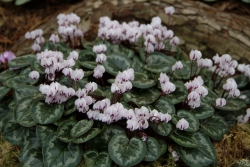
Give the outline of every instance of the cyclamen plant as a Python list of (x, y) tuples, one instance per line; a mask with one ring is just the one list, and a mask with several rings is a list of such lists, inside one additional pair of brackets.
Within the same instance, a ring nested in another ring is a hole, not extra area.
[[(42, 29), (26, 33), (25, 38), (36, 40), (32, 48), (37, 53), (14, 58), (7, 58), (9, 68), (0, 73), (0, 115), (0, 125), (2, 137), (12, 144), (20, 146), (19, 167), (36, 166), (61, 166), (70, 167), (77, 166), (83, 158), (86, 166), (110, 166), (114, 164), (121, 166), (133, 166), (143, 161), (156, 161), (159, 157), (167, 155), (167, 144), (174, 145), (175, 150), (171, 154), (174, 160), (178, 162), (179, 158), (189, 166), (198, 167), (211, 165), (217, 167), (218, 161), (211, 140), (221, 140), (231, 126), (238, 122), (245, 123), (249, 120), (250, 113), (246, 106), (250, 104), (250, 90), (245, 89), (249, 79), (249, 65), (239, 64), (227, 54), (221, 56), (217, 55), (213, 57), (213, 61), (209, 59), (202, 59), (202, 53), (197, 50), (192, 50), (188, 57), (183, 56), (182, 52), (178, 46), (179, 40), (172, 31), (162, 24), (160, 17), (153, 17), (151, 24), (140, 24), (136, 21), (120, 23), (107, 17), (101, 17), (97, 40), (82, 45), (83, 32), (77, 28), (80, 18), (73, 13), (68, 15), (60, 14), (58, 17), (59, 31), (61, 43), (58, 35), (52, 34), (47, 43), (42, 36)], [(169, 17), (174, 13), (174, 7), (164, 9)], [(236, 72), (236, 67), (242, 74)]]

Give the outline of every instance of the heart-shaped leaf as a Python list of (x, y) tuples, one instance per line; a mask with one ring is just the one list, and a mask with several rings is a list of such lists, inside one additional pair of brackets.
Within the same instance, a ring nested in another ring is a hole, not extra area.
[(245, 101), (248, 106), (250, 103), (250, 90), (244, 90), (242, 91), (241, 92), (241, 97), (242, 95), (246, 96), (246, 97)]
[(209, 89), (208, 90), (208, 95), (203, 98), (201, 98), (201, 101), (208, 104), (213, 105), (214, 105), (217, 98), (219, 98), (219, 97), (216, 93)]
[(86, 151), (83, 154), (83, 155), (85, 162), (85, 166), (90, 167), (110, 167), (111, 165), (112, 160), (110, 158), (108, 152), (103, 152), (97, 153), (99, 152), (93, 149), (90, 149)]
[(213, 166), (217, 166), (218, 162), (216, 155), (216, 153), (212, 143), (211, 142), (209, 138), (206, 134), (200, 132), (196, 132), (194, 135), (198, 141), (199, 143), (199, 147), (195, 148), (189, 148), (178, 145), (177, 146), (177, 150), (182, 159), (188, 166), (197, 167), (201, 167), (208, 166), (211, 164), (213, 164)]
[(248, 84), (248, 77), (243, 74), (239, 75), (237, 75), (233, 77), (232, 78), (236, 81), (237, 85), (237, 87), (238, 89), (243, 88)]
[(124, 93), (123, 95), (124, 101), (128, 103), (128, 102), (132, 102), (134, 103), (139, 107), (148, 105), (152, 103), (159, 97), (160, 93), (157, 89), (153, 88), (149, 88), (151, 89), (140, 90), (138, 91), (132, 91), (134, 90)]
[(174, 65), (176, 61), (175, 58), (168, 56), (162, 53), (156, 52), (152, 52), (146, 59), (147, 63), (148, 64), (144, 66), (145, 69), (151, 72), (157, 73), (161, 73), (161, 72), (165, 73), (169, 73), (171, 69), (172, 65)]
[(172, 129), (172, 125), (169, 123), (162, 122), (158, 123), (154, 123), (150, 122), (150, 127), (157, 133), (163, 136), (168, 136), (168, 135)]
[(18, 70), (4, 70), (4, 71), (0, 73), (0, 82), (3, 82), (10, 78), (11, 78), (17, 75), (20, 71)]
[(190, 79), (190, 69), (191, 65), (190, 60), (186, 60), (188, 61), (182, 61), (183, 67), (183, 68), (179, 70), (175, 70), (173, 74), (173, 77), (176, 79), (182, 79), (186, 80)]
[(60, 167), (70, 167), (77, 166), (80, 162), (82, 158), (83, 152), (82, 146), (77, 144), (69, 143), (65, 143), (57, 139), (57, 135), (54, 133), (53, 133), (49, 135), (44, 142), (42, 150), (43, 155), (44, 167), (53, 167), (51, 166)]
[(141, 162), (145, 155), (147, 150), (146, 149), (146, 145), (140, 138), (136, 137), (134, 137), (129, 140), (126, 135), (120, 134), (116, 134), (118, 135), (113, 136), (109, 143), (108, 147), (108, 151), (111, 158), (115, 163), (121, 166), (133, 166)]
[(32, 84), (32, 85), (38, 82), (38, 79), (34, 80), (30, 78), (28, 74), (21, 74), (23, 75), (19, 75), (9, 79), (2, 83), (5, 85), (5, 86), (13, 88), (17, 87), (22, 84), (26, 85), (27, 84)]
[(173, 83), (176, 87), (176, 90), (173, 92), (169, 94), (163, 96), (166, 97), (174, 104), (177, 104), (183, 101), (184, 101), (188, 94), (188, 91), (184, 84), (180, 81), (173, 81)]
[(16, 58), (11, 60), (8, 62), (8, 66), (12, 68), (17, 68), (29, 66), (31, 63), (32, 62), (36, 59), (36, 55), (30, 54), (29, 55), (19, 56), (21, 57), (16, 57)]
[(224, 133), (225, 135), (228, 131), (228, 127), (227, 124), (224, 120), (223, 117), (216, 115), (211, 116), (211, 117), (204, 120), (203, 119), (200, 125), (203, 131), (209, 135), (212, 139), (216, 140), (220, 141), (219, 140), (223, 139)]
[(70, 135), (73, 137), (79, 137), (84, 134), (93, 126), (94, 122), (93, 120), (84, 119), (76, 123), (72, 129), (71, 128)]
[(158, 111), (162, 112), (163, 113), (174, 114), (175, 112), (175, 108), (171, 101), (166, 97), (163, 96), (157, 100), (154, 104), (154, 105)]
[(132, 82), (133, 87), (144, 89), (150, 88), (151, 87), (155, 85), (157, 83), (154, 80), (150, 79), (149, 80), (147, 75), (143, 73), (135, 72), (134, 75), (135, 77), (133, 81)]
[(6, 97), (6, 98), (1, 99), (0, 102), (0, 132), (2, 127), (2, 122), (11, 110), (10, 109), (8, 106), (8, 105), (11, 101), (11, 98)]
[(38, 101), (34, 101), (31, 108), (31, 115), (33, 119), (36, 123), (43, 124), (48, 124), (53, 123), (60, 119), (63, 114), (64, 108), (63, 104), (52, 104), (54, 105), (47, 104), (43, 102)]
[(74, 143), (83, 143), (88, 141), (95, 137), (100, 133), (101, 129), (97, 128), (92, 128), (90, 129), (85, 133), (79, 137), (73, 138), (72, 141)]
[(125, 56), (129, 58), (132, 58), (134, 55), (134, 51), (123, 46), (124, 45), (115, 44), (111, 44), (111, 46), (107, 49), (109, 49), (108, 54), (113, 53), (123, 54)]
[(147, 151), (144, 158), (142, 159), (145, 161), (153, 161), (157, 160), (160, 156), (161, 152), (160, 146), (158, 142), (155, 138), (149, 136), (147, 141), (145, 142), (147, 147)]
[(120, 70), (121, 72), (128, 69), (129, 68), (131, 64), (131, 60), (122, 54), (117, 53), (113, 53), (109, 55), (108, 54), (107, 59), (103, 64), (105, 68), (105, 71), (115, 76), (117, 75)]
[(10, 90), (11, 89), (4, 86), (0, 86), (0, 101)]
[(31, 114), (31, 106), (33, 102), (33, 98), (32, 100), (30, 97), (26, 97), (21, 100), (19, 101), (18, 102), (14, 110), (14, 115), (17, 122), (18, 123), (23, 126), (28, 127), (34, 126), (37, 123), (32, 119)]
[(210, 105), (206, 103), (201, 102), (201, 103), (200, 107), (196, 108), (191, 111), (198, 119), (205, 119), (213, 115), (214, 113), (214, 108)]
[(45, 140), (47, 137), (48, 136), (52, 133), (56, 132), (57, 128), (56, 126), (52, 125), (36, 125), (36, 135), (39, 143), (42, 144)]
[(71, 142), (72, 137), (70, 135), (71, 129), (76, 125), (76, 121), (74, 120), (67, 120), (65, 121), (61, 124), (60, 125), (57, 130), (57, 135), (58, 139), (59, 139), (64, 142), (69, 143)]
[(170, 138), (176, 142), (178, 144), (185, 147), (193, 148), (197, 148), (199, 145), (199, 143), (193, 134), (193, 133), (186, 132), (184, 131), (176, 130), (175, 132), (170, 135)]
[(18, 166), (21, 167), (34, 167), (32, 166), (40, 167), (44, 167), (43, 158), (42, 151), (41, 149), (37, 149), (33, 148), (31, 149), (27, 152), (26, 157), (22, 160), (24, 161), (20, 161), (19, 159), (19, 163), (20, 162)]
[(189, 127), (186, 129), (185, 130), (185, 131), (192, 132), (196, 132), (199, 128), (200, 123), (199, 122), (198, 118), (190, 111), (184, 110), (179, 110), (177, 113), (178, 118), (176, 118), (173, 114), (172, 120), (176, 125), (178, 121), (182, 118), (184, 118), (189, 123)]
[(14, 118), (13, 112), (9, 112), (6, 116), (2, 124), (5, 126), (2, 126), (1, 133), (3, 139), (4, 139), (13, 145), (21, 145), (22, 142), (24, 137), (28, 134), (28, 129), (22, 126), (20, 126), (20, 124), (14, 122), (14, 120), (10, 120)]

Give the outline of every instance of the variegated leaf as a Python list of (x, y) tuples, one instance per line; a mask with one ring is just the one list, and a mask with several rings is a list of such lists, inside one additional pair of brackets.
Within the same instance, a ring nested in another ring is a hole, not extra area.
[(80, 162), (82, 158), (83, 153), (83, 149), (81, 145), (70, 143), (65, 143), (57, 139), (57, 135), (54, 133), (53, 133), (49, 135), (44, 142), (42, 149), (43, 159), (44, 163), (44, 167), (53, 167), (76, 167)]
[(71, 128), (70, 135), (73, 137), (79, 137), (84, 134), (93, 126), (94, 122), (93, 120), (84, 119), (76, 123), (72, 129)]
[(36, 135), (39, 143), (42, 144), (45, 140), (50, 134), (55, 132), (57, 131), (57, 127), (53, 125), (36, 125)]
[(43, 124), (48, 124), (53, 123), (60, 119), (63, 114), (64, 108), (63, 104), (53, 104), (53, 105), (38, 101), (34, 101), (32, 104), (31, 113), (31, 115), (33, 119), (36, 123)]
[(185, 147), (193, 148), (197, 148), (199, 145), (198, 141), (197, 140), (193, 134), (193, 133), (177, 130), (175, 132), (170, 135), (170, 138), (176, 142), (178, 144)]
[(23, 161), (18, 160), (20, 161), (20, 162), (18, 166), (19, 167), (44, 167), (43, 158), (42, 151), (41, 149), (37, 149), (34, 148), (30, 149), (26, 155), (26, 156), (23, 160)]
[(134, 74), (135, 76), (134, 80), (132, 82), (133, 87), (144, 89), (150, 88), (151, 87), (155, 85), (157, 83), (154, 80), (150, 79), (149, 80), (147, 75), (143, 73), (136, 72)]
[(156, 123), (150, 122), (150, 127), (157, 133), (163, 136), (168, 136), (168, 135), (172, 129), (172, 125), (170, 123), (160, 122)]
[(86, 151), (83, 154), (83, 155), (85, 162), (85, 166), (90, 167), (110, 167), (111, 165), (112, 160), (110, 158), (108, 152), (105, 151), (98, 153), (98, 151), (93, 149), (90, 149)]
[(64, 121), (58, 128), (57, 131), (57, 135), (58, 139), (59, 139), (64, 142), (69, 143), (71, 142), (72, 137), (70, 135), (71, 129), (75, 126), (77, 122), (74, 120), (68, 120)]
[(92, 128), (87, 131), (87, 132), (80, 136), (72, 139), (72, 142), (75, 143), (83, 143), (88, 141), (95, 137), (100, 133), (101, 129), (97, 128)]
[(122, 134), (118, 134), (114, 136), (113, 136), (109, 143), (108, 147), (108, 151), (111, 158), (115, 163), (121, 166), (133, 166), (141, 162), (145, 155), (147, 150), (146, 149), (146, 145), (140, 138), (136, 137), (134, 137), (129, 140), (127, 136)]
[(14, 102), (17, 103), (17, 102), (25, 97), (30, 96), (36, 93), (39, 93), (39, 91), (38, 87), (27, 85), (20, 85), (14, 88)]
[(163, 113), (173, 114), (177, 111), (175, 111), (175, 107), (170, 100), (166, 97), (163, 96), (159, 98), (154, 104), (154, 105), (158, 111), (162, 112)]
[(200, 107), (196, 108), (191, 111), (198, 119), (205, 119), (213, 115), (214, 113), (214, 107), (213, 107), (210, 105), (206, 103), (201, 102), (201, 103)]
[(147, 141), (144, 143), (146, 143), (147, 151), (143, 159), (145, 161), (153, 161), (157, 160), (160, 156), (161, 152), (160, 146), (157, 140), (154, 138), (150, 136), (149, 136)]
[(75, 106), (75, 102), (77, 98), (74, 97), (70, 99), (65, 103), (63, 115), (68, 115), (76, 111), (77, 109), (76, 104)]
[(13, 59), (8, 62), (8, 66), (12, 68), (17, 68), (29, 66), (33, 60), (34, 61), (36, 59), (36, 55), (32, 54), (30, 54), (28, 55), (21, 56), (14, 58), (16, 59)]
[(3, 86), (1, 86), (0, 89), (0, 101), (10, 90), (10, 88)]
[(0, 82), (3, 82), (10, 78), (12, 78), (17, 75), (19, 75), (17, 74), (21, 71), (19, 70), (4, 70), (4, 71), (0, 73)]

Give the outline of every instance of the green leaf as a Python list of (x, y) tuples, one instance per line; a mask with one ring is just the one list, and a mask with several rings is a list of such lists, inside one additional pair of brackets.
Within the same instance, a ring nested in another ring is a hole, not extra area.
[(161, 73), (161, 72), (165, 73), (169, 73), (171, 69), (172, 65), (174, 65), (176, 61), (175, 58), (168, 56), (162, 53), (156, 52), (152, 52), (147, 58), (147, 65), (144, 66), (145, 69), (151, 72), (157, 73)]
[(177, 104), (184, 101), (188, 94), (188, 91), (184, 84), (180, 81), (173, 81), (173, 83), (176, 87), (176, 90), (173, 92), (169, 94), (163, 96), (166, 97), (173, 103), (171, 104)]
[(196, 108), (190, 111), (199, 119), (205, 119), (213, 115), (214, 113), (214, 108), (210, 105), (206, 103), (201, 102), (201, 103), (200, 107)]
[(177, 123), (179, 120), (179, 119), (184, 118), (189, 124), (189, 126), (186, 130), (185, 128), (185, 131), (192, 132), (196, 132), (199, 128), (199, 124), (200, 124), (198, 119), (197, 118), (191, 111), (184, 110), (180, 110), (177, 112), (177, 116), (180, 118), (178, 119), (177, 120), (174, 116), (172, 120), (176, 125)]
[(79, 137), (84, 134), (93, 126), (94, 122), (93, 120), (84, 119), (76, 123), (72, 129), (71, 128), (70, 135), (73, 137)]
[(24, 74), (29, 74), (32, 70), (29, 66), (24, 68), (23, 68), (19, 75)]
[(115, 163), (121, 166), (133, 166), (141, 162), (145, 155), (147, 150), (146, 149), (146, 145), (140, 138), (136, 137), (134, 137), (129, 140), (126, 135), (120, 134), (116, 134), (118, 135), (113, 136), (109, 143), (108, 147), (108, 151), (111, 158)]
[(21, 84), (25, 85), (28, 84), (32, 84), (32, 85), (38, 82), (39, 79), (34, 80), (30, 78), (28, 74), (21, 74), (23, 75), (19, 75), (9, 79), (2, 83), (5, 85), (5, 86), (13, 88), (20, 86)]
[[(73, 87), (71, 88), (76, 89), (76, 83), (75, 81), (71, 81), (71, 79), (69, 77), (63, 76), (59, 78), (58, 83), (67, 87)], [(86, 78), (82, 78), (84, 79), (78, 81), (78, 88), (79, 88), (83, 89), (88, 81), (87, 82)], [(73, 83), (73, 85), (70, 84)]]
[(44, 143), (45, 139), (52, 133), (56, 132), (57, 128), (56, 126), (52, 125), (36, 125), (36, 134), (38, 141), (40, 144)]
[(97, 128), (92, 128), (85, 133), (79, 137), (75, 138), (72, 139), (72, 142), (75, 143), (82, 143), (86, 142), (95, 137), (100, 133), (101, 129)]
[(85, 166), (90, 167), (110, 167), (111, 165), (112, 160), (110, 158), (108, 152), (103, 152), (97, 153), (99, 152), (93, 149), (90, 149), (86, 151), (83, 154), (83, 155), (85, 162)]
[(150, 79), (149, 80), (147, 75), (143, 73), (135, 72), (134, 75), (135, 77), (133, 81), (132, 82), (133, 87), (144, 89), (150, 88), (151, 87), (155, 85), (157, 83), (154, 80)]
[(83, 149), (81, 145), (79, 145), (71, 143), (65, 143), (57, 139), (57, 135), (54, 133), (53, 133), (49, 135), (44, 142), (42, 150), (43, 155), (44, 167), (68, 167), (72, 167), (77, 166), (80, 162), (82, 158), (83, 153)]
[(161, 152), (160, 146), (158, 142), (155, 138), (149, 136), (147, 141), (145, 142), (147, 147), (147, 151), (144, 158), (142, 159), (145, 161), (153, 161), (157, 160), (160, 156)]
[(14, 88), (14, 102), (17, 103), (17, 102), (25, 97), (30, 96), (34, 94), (39, 93), (39, 91), (38, 87), (27, 85), (20, 85)]
[(174, 114), (175, 112), (175, 108), (171, 101), (166, 97), (163, 96), (157, 100), (154, 104), (154, 105), (158, 111), (159, 111), (165, 114), (166, 113), (170, 114)]
[[(10, 120), (6, 118), (3, 120), (3, 124), (1, 132), (2, 138), (7, 141), (13, 145), (21, 145), (22, 142), (24, 137), (27, 135), (28, 131), (28, 129), (22, 126), (19, 126), (21, 125), (12, 121), (14, 120)], [(11, 114), (9, 116), (13, 118), (13, 112), (12, 112), (7, 115)]]
[(218, 141), (223, 139), (224, 133), (225, 135), (228, 131), (228, 127), (227, 124), (221, 116), (217, 115), (214, 115), (209, 118), (205, 119), (207, 120), (202, 120), (201, 124), (200, 125), (202, 130), (206, 133), (213, 139)]
[(23, 100), (18, 101), (16, 106), (14, 110), (14, 116), (17, 122), (18, 123), (23, 126), (28, 127), (30, 127), (36, 125), (36, 121), (35, 123), (31, 116), (31, 106), (33, 102), (33, 98), (32, 100), (30, 97), (26, 97), (22, 99)]
[(238, 111), (247, 106), (246, 105), (246, 104), (244, 100), (243, 99), (239, 99), (238, 97), (238, 99), (228, 98), (226, 102), (226, 105), (222, 107), (220, 106), (216, 106), (215, 104), (215, 108), (220, 110), (227, 111)]
[(41, 66), (41, 65), (40, 61), (36, 60), (32, 62), (31, 65), (32, 70), (39, 72), (41, 74), (45, 74), (45, 68)]
[(86, 68), (91, 69), (95, 69), (95, 68), (97, 65), (98, 64), (94, 61), (82, 61), (84, 62), (80, 62), (80, 65)]
[(250, 90), (244, 90), (242, 91), (241, 92), (241, 97), (243, 95), (247, 96), (246, 97), (245, 101), (248, 106), (250, 103)]
[(10, 90), (11, 89), (4, 86), (0, 86), (0, 101)]
[(160, 146), (160, 156), (164, 154), (165, 154), (165, 153), (167, 150), (167, 145), (165, 141), (166, 140), (161, 139), (157, 139), (158, 142)]
[(20, 161), (20, 162), (18, 166), (21, 167), (44, 167), (43, 158), (42, 151), (41, 149), (37, 149), (34, 148), (30, 149), (26, 155), (26, 156), (23, 160), (23, 161), (18, 160)]
[(10, 111), (10, 107), (9, 109), (8, 105), (11, 101), (11, 98), (6, 97), (6, 98), (1, 99), (0, 102), (0, 132), (2, 127), (2, 122), (8, 114)]
[(199, 145), (199, 143), (193, 134), (194, 133), (189, 133), (184, 131), (178, 130), (175, 131), (175, 132), (170, 135), (170, 138), (178, 144), (185, 147), (193, 148), (197, 148)]
[(6, 70), (0, 73), (0, 82), (3, 82), (10, 78), (15, 77), (13, 76), (19, 75), (17, 74), (21, 71), (17, 70)]
[(197, 148), (189, 148), (178, 145), (177, 146), (177, 150), (182, 159), (188, 166), (197, 167), (201, 167), (208, 166), (211, 164), (213, 164), (213, 166), (217, 166), (218, 161), (217, 159), (215, 150), (209, 138), (206, 134), (200, 132), (196, 132), (194, 135), (198, 141), (199, 143), (199, 147)]
[(22, 142), (20, 147), (21, 149), (20, 148), (19, 158), (18, 158), (20, 162), (23, 162), (25, 158), (26, 158), (28, 153), (30, 149), (34, 148), (37, 149), (41, 147), (42, 146), (41, 143), (38, 142), (38, 139), (36, 135), (35, 131), (34, 131), (30, 129), (27, 131), (27, 135), (22, 138), (24, 138)]
[(104, 124), (104, 125), (101, 131), (96, 137), (91, 140), (88, 141), (87, 144), (90, 148), (94, 148), (98, 150), (99, 151), (104, 151), (108, 150), (108, 146), (109, 142), (114, 135), (119, 134), (126, 134), (124, 129), (122, 127), (115, 125), (109, 124), (111, 125)]
[(54, 105), (47, 104), (43, 102), (38, 101), (34, 101), (32, 105), (31, 111), (31, 115), (33, 119), (36, 123), (43, 124), (48, 124), (53, 123), (60, 119), (63, 114), (64, 108), (63, 104), (52, 104)]
[(135, 103), (138, 107), (144, 106), (148, 105), (152, 103), (159, 97), (160, 93), (157, 89), (153, 88), (149, 88), (151, 89), (145, 89), (137, 91), (132, 90), (123, 94), (123, 97), (126, 103), (131, 102)]
[(67, 120), (65, 121), (61, 124), (60, 125), (57, 130), (57, 138), (64, 142), (69, 143), (71, 142), (72, 137), (70, 135), (71, 129), (75, 126), (77, 122), (74, 120)]
[(83, 50), (79, 51), (79, 55), (78, 59), (80, 62), (89, 61), (95, 61), (96, 55), (92, 50), (92, 48), (89, 49), (91, 50)]
[(16, 58), (11, 60), (8, 62), (8, 66), (12, 68), (17, 68), (29, 66), (33, 60), (34, 61), (36, 59), (36, 55), (30, 54), (29, 55), (19, 56), (21, 57), (16, 57)]
[(77, 114), (78, 113), (72, 113), (72, 114), (64, 116), (63, 116), (57, 121), (53, 123), (54, 125), (59, 126), (65, 121), (68, 120), (76, 120)]
[(105, 71), (115, 76), (117, 75), (120, 70), (121, 72), (128, 69), (129, 67), (130, 69), (131, 61), (131, 60), (122, 54), (116, 53), (112, 53), (114, 54), (111, 54), (107, 56), (107, 60), (103, 63), (104, 68), (105, 66)]
[(129, 58), (132, 58), (134, 55), (134, 51), (123, 46), (124, 45), (116, 44), (112, 44), (110, 45), (112, 46), (108, 47), (109, 51), (108, 54), (113, 53), (123, 54), (125, 56)]
[(75, 102), (77, 98), (74, 98), (74, 97), (70, 99), (65, 103), (63, 115), (68, 115), (76, 111), (77, 109), (76, 104), (75, 106)]
[(158, 123), (154, 123), (150, 122), (150, 127), (157, 133), (163, 136), (168, 136), (168, 135), (172, 129), (172, 125), (169, 123), (161, 122), (157, 124)]
[(142, 73), (146, 73), (147, 71), (143, 68), (144, 64), (142, 63), (138, 57), (133, 57), (131, 67), (132, 68), (134, 69), (134, 72)]

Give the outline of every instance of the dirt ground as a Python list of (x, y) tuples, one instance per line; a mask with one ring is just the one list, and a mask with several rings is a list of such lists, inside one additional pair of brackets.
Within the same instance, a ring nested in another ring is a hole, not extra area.
[[(0, 2), (0, 53), (6, 50), (10, 49), (14, 42), (24, 35), (28, 31), (35, 29), (39, 25), (45, 22), (52, 17), (62, 12), (68, 8), (72, 5), (82, 0), (67, 0), (63, 1), (55, 0), (34, 0), (26, 4), (19, 6), (14, 6), (14, 2), (6, 3)], [(250, 18), (250, 5), (242, 2), (238, 0), (222, 0), (211, 3), (206, 3), (220, 10), (246, 16)]]

